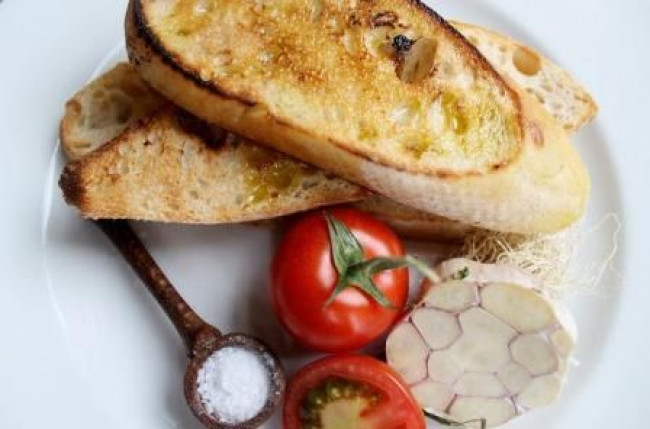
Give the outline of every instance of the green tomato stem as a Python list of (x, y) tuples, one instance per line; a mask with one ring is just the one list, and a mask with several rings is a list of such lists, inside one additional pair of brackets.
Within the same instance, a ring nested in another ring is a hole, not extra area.
[(364, 260), (362, 247), (354, 235), (345, 224), (326, 213), (325, 215), (327, 222), (333, 262), (338, 274), (338, 282), (323, 306), (328, 306), (336, 299), (339, 294), (349, 287), (356, 287), (364, 292), (385, 308), (395, 308), (373, 281), (372, 276), (384, 271), (406, 267), (413, 267), (433, 282), (439, 282), (440, 278), (430, 266), (410, 255), (398, 258), (380, 257)]

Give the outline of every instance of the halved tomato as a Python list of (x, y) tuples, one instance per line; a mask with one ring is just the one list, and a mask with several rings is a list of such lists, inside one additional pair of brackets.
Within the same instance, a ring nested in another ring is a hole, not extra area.
[(408, 388), (396, 372), (385, 363), (371, 357), (359, 355), (337, 355), (318, 360), (301, 369), (291, 380), (287, 388), (283, 416), (285, 429), (421, 429), (426, 428), (424, 416)]

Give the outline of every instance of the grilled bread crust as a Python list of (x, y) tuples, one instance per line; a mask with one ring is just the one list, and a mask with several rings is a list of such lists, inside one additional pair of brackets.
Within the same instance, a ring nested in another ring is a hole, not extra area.
[[(344, 141), (318, 127), (303, 126), (300, 115), (286, 115), (286, 110), (277, 109), (279, 94), (274, 97), (255, 93), (247, 80), (236, 80), (210, 75), (211, 70), (196, 66), (205, 62), (205, 55), (175, 52), (151, 23), (146, 6), (151, 6), (148, 1), (131, 0), (126, 19), (127, 47), (130, 59), (145, 80), (166, 97), (203, 119), (332, 172), (409, 206), (464, 222), (471, 225), (502, 231), (527, 233), (556, 231), (568, 226), (578, 219), (584, 211), (589, 189), (588, 176), (576, 152), (570, 145), (562, 127), (529, 96), (503, 81), (485, 59), (460, 35), (426, 7), (418, 3), (400, 2), (414, 20), (425, 21), (424, 29), (442, 36), (446, 49), (462, 59), (462, 64), (479, 73), (491, 94), (500, 94), (500, 109), (496, 121), (509, 117), (512, 141), (497, 145), (491, 140), (484, 143), (502, 155), (504, 146), (506, 155), (500, 158), (481, 157), (480, 167), (462, 168), (454, 157), (449, 168), (443, 168), (435, 158), (395, 156), (390, 151), (370, 150), (359, 140)], [(305, 111), (322, 106), (316, 98), (298, 107)], [(300, 94), (300, 83), (288, 85)], [(328, 131), (325, 118), (316, 117)], [(477, 161), (467, 156), (469, 164)]]

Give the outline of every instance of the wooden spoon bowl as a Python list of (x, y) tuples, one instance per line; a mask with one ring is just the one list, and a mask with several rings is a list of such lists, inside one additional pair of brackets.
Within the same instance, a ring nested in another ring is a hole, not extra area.
[[(197, 419), (210, 429), (249, 429), (256, 428), (270, 418), (281, 402), (285, 386), (285, 381), (279, 359), (263, 342), (248, 335), (235, 333), (219, 337), (211, 346), (197, 351), (194, 357), (189, 363), (185, 374), (184, 385), (185, 396), (188, 404)], [(252, 352), (259, 357), (266, 367), (269, 375), (269, 389), (266, 402), (262, 409), (253, 417), (243, 422), (229, 423), (221, 421), (218, 416), (211, 415), (205, 408), (198, 392), (198, 374), (207, 359), (217, 351), (229, 347), (242, 348)]]

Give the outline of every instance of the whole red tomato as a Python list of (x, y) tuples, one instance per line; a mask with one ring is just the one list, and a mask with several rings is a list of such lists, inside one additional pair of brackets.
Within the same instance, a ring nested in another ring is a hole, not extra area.
[[(372, 276), (373, 282), (390, 303), (390, 307), (383, 306), (375, 299), (357, 287), (348, 287), (331, 302), (327, 303), (337, 283), (338, 273), (333, 261), (327, 218), (322, 211), (305, 215), (289, 229), (276, 252), (272, 265), (272, 289), (273, 307), (282, 325), (301, 343), (308, 348), (331, 353), (354, 350), (367, 344), (378, 337), (394, 324), (399, 317), (406, 303), (408, 292), (408, 270), (404, 268), (388, 270)], [(350, 230), (361, 246), (365, 258), (381, 257), (402, 257), (404, 253), (403, 245), (394, 232), (384, 224), (367, 214), (350, 208), (339, 208), (328, 212), (332, 217), (340, 221)]]

